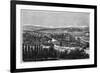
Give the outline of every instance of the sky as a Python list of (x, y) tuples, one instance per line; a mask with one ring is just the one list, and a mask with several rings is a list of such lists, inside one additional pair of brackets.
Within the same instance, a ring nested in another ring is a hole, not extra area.
[(81, 12), (75, 12), (61, 11), (53, 11), (39, 10), (30, 10), (22, 9), (21, 12), (21, 23), (23, 26), (28, 25), (38, 26), (47, 27), (55, 28), (66, 27), (83, 27), (81, 26), (85, 27), (83, 26), (89, 26), (89, 13), (83, 12), (85, 13)]

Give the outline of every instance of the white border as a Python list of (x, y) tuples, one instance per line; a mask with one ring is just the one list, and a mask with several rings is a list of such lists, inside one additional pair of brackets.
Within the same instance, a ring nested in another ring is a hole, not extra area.
[[(75, 8), (65, 7), (57, 7), (43, 6), (37, 6), (31, 5), (33, 6), (29, 5), (16, 5), (16, 36), (17, 34), (16, 39), (16, 68), (19, 69), (28, 68), (32, 68), (47, 67), (61, 66), (65, 66), (80, 65), (85, 65), (94, 64), (94, 10), (92, 9)], [(57, 11), (64, 11), (79, 12), (86, 12), (90, 13), (90, 57), (89, 59), (79, 60), (66, 60), (52, 61), (37, 62), (24, 62), (26, 63), (22, 62), (21, 61), (21, 45), (19, 44), (21, 44), (20, 40), (21, 40), (20, 36), (21, 38), (20, 32), (21, 34), (21, 22), (20, 24), (21, 20), (20, 18), (21, 12), (20, 13), (21, 9), (25, 9), (38, 10), (50, 10), (54, 11), (52, 10)]]

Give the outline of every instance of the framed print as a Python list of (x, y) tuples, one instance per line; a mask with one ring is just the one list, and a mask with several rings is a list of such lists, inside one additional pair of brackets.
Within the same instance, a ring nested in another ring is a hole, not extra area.
[(92, 5), (85, 5), (71, 4), (53, 3), (41, 2), (21, 1), (11, 1), (11, 72), (17, 72), (36, 71), (50, 70), (67, 69), (85, 68), (96, 67), (97, 65), (97, 7)]

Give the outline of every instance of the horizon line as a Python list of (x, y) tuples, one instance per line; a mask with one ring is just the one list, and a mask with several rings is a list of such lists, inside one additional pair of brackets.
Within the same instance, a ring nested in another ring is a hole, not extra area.
[[(23, 25), (26, 26), (33, 26), (34, 28), (34, 26), (47, 28), (55, 28), (55, 27), (56, 26), (45, 26), (39, 25), (27, 24)], [(68, 26), (64, 27), (66, 26), (62, 27), (64, 26), (56, 27), (57, 28), (61, 28), (72, 27), (80, 27), (84, 28), (85, 27), (90, 27), (85, 25), (86, 26), (81, 25), (83, 26), (74, 26), (70, 25), (72, 26)]]

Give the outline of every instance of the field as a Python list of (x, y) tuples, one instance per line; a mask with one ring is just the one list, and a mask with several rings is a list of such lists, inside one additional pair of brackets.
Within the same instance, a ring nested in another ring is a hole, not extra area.
[(24, 62), (33, 61), (43, 61), (56, 60), (67, 59), (65, 60), (74, 59), (88, 59), (89, 57), (89, 28), (87, 27), (83, 27), (79, 28), (74, 27), (60, 28), (48, 28), (40, 27), (30, 26), (26, 26), (23, 28), (22, 39), (23, 37), (22, 42), (23, 42), (22, 45), (22, 52), (23, 60)]

